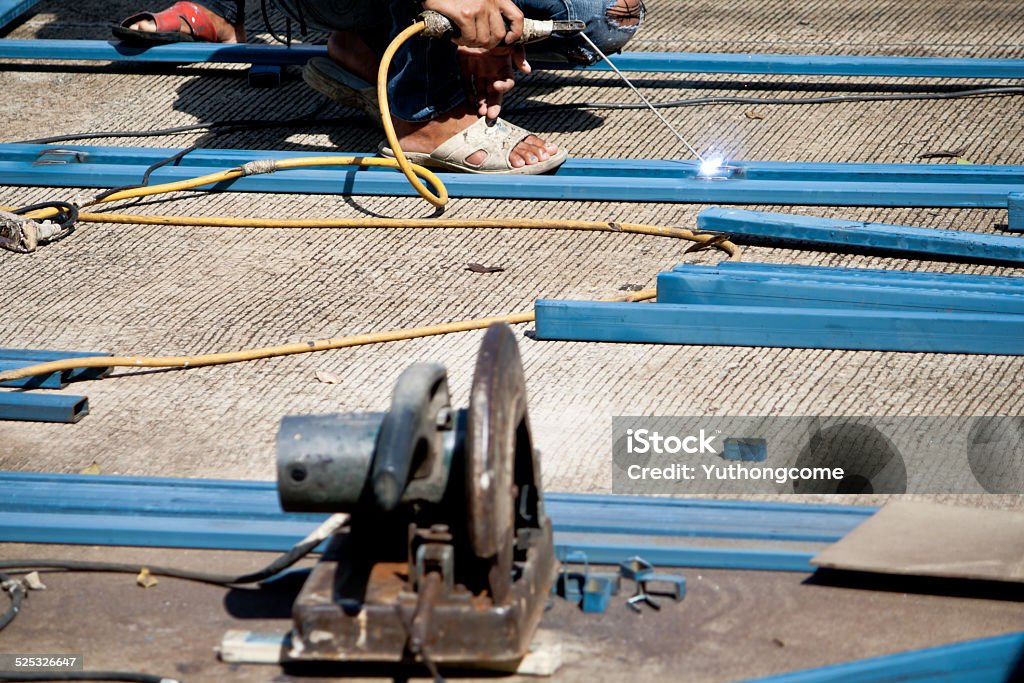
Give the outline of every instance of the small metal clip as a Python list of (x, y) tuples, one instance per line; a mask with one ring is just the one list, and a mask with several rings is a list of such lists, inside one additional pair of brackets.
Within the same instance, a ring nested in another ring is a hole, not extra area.
[(58, 148), (48, 148), (39, 153), (36, 160), (32, 165), (62, 165), (70, 163), (85, 163), (88, 159), (88, 153), (79, 150)]

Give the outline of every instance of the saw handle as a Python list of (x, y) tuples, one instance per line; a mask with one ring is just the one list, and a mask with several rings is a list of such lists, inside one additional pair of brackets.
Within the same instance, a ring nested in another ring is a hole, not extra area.
[[(525, 18), (522, 36), (514, 44), (523, 44), (535, 42), (546, 39), (554, 33), (578, 33), (585, 30), (585, 23), (581, 21), (538, 20)], [(449, 18), (437, 12), (428, 10), (420, 14), (419, 18), (425, 25), (422, 35), (431, 38), (446, 38), (459, 37), (458, 29)]]

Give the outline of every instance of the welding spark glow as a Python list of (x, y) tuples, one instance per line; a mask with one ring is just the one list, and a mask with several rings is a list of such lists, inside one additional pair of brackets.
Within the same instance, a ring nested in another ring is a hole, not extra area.
[(719, 156), (714, 156), (701, 161), (699, 166), (698, 175), (705, 178), (721, 176), (724, 159)]

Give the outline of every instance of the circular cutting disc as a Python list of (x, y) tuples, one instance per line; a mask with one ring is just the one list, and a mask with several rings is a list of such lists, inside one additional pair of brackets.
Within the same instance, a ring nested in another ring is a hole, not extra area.
[(527, 417), (527, 402), (523, 370), (515, 335), (507, 324), (501, 323), (490, 326), (484, 337), (477, 361), (471, 393), (466, 438), (466, 465), (468, 500), (468, 529), (472, 550), (478, 558), (493, 558), (499, 576), (511, 571), (515, 518), (515, 466), (517, 453), (533, 454)]

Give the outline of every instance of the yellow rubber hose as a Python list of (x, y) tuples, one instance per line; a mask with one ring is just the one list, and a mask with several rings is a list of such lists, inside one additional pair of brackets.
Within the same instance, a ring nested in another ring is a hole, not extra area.
[[(525, 219), (403, 219), (381, 218), (281, 220), (277, 219), (177, 216), (146, 216), (81, 212), (77, 220), (84, 222), (238, 228), (411, 228), (540, 229), (618, 232), (678, 238), (719, 248), (735, 260), (739, 254), (737, 247), (720, 236), (696, 233), (685, 228), (602, 221)], [(182, 368), (224, 364), (483, 329), (496, 322), (515, 324), (535, 321), (534, 313), (530, 311), (447, 323), (229, 352), (189, 356), (144, 357), (138, 356), (106, 356), (75, 358), (43, 363), (0, 373), (0, 382), (79, 368), (133, 367), (138, 368)], [(378, 74), (378, 94), (385, 133), (396, 159), (346, 156), (254, 161), (239, 167), (187, 180), (123, 190), (85, 204), (87, 206), (197, 188), (254, 174), (301, 167), (347, 165), (385, 167), (400, 169), (419, 194), (436, 207), (443, 207), (448, 200), (447, 190), (439, 178), (428, 169), (410, 162), (401, 149), (391, 119), (387, 96), (387, 78), (392, 57), (405, 41), (424, 29), (423, 22), (418, 22), (398, 35), (385, 52)], [(641, 301), (655, 298), (656, 290), (649, 289), (604, 301)], [(55, 215), (56, 209), (44, 209), (27, 215), (39, 219)], [(434, 189), (433, 193), (420, 179), (425, 179)]]
[[(424, 22), (416, 22), (397, 36), (387, 48), (382, 58), (378, 72), (377, 92), (383, 128), (389, 145), (395, 155), (395, 159), (349, 156), (305, 157), (277, 160), (260, 160), (235, 168), (217, 172), (191, 179), (123, 190), (83, 204), (83, 207), (179, 191), (183, 191), (233, 180), (244, 176), (289, 169), (322, 166), (347, 166), (380, 167), (400, 170), (420, 196), (437, 208), (443, 208), (449, 200), (449, 194), (442, 181), (430, 170), (409, 160), (400, 146), (391, 116), (387, 93), (388, 74), (394, 55), (407, 40), (421, 32), (425, 27)], [(48, 207), (25, 215), (30, 218), (43, 219), (55, 215), (59, 210)], [(420, 178), (425, 179), (433, 188), (432, 192)]]
[[(237, 351), (191, 356), (142, 357), (130, 356), (104, 356), (73, 358), (48, 362), (0, 373), (0, 382), (79, 368), (133, 367), (138, 368), (184, 368), (226, 364), (320, 351), (419, 338), (475, 330), (484, 329), (497, 322), (516, 324), (531, 322), (536, 319), (533, 310), (505, 315), (451, 322), (421, 327), (394, 330)], [(641, 301), (656, 298), (656, 289), (648, 289), (604, 301)]]
[(419, 21), (403, 31), (390, 43), (381, 59), (377, 81), (377, 93), (383, 129), (398, 166), (410, 183), (423, 198), (434, 206), (440, 208), (444, 207), (448, 200), (447, 190), (442, 184), (437, 194), (432, 193), (423, 184), (417, 176), (413, 165), (407, 158), (398, 141), (391, 115), (387, 89), (390, 66), (395, 54), (405, 42), (425, 29), (425, 22)]

